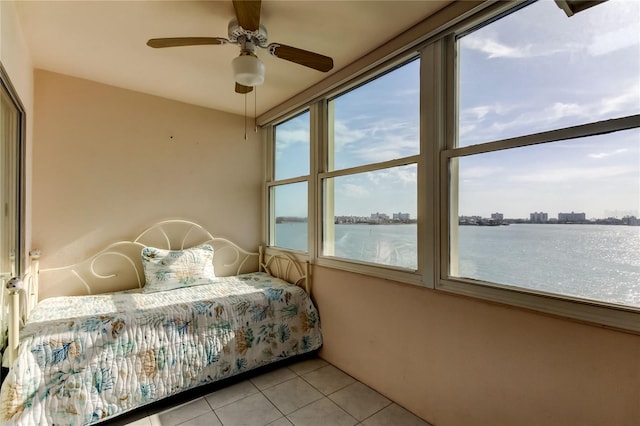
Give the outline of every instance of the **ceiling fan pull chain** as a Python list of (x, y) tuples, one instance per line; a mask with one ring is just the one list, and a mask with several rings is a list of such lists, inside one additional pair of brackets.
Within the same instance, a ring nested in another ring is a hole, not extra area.
[(254, 90), (254, 132), (256, 133), (258, 132), (257, 119), (257, 87), (255, 87)]

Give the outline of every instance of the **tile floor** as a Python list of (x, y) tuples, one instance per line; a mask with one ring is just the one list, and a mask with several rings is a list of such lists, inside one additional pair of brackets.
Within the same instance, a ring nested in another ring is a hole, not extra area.
[(239, 426), (243, 425), (300, 426), (349, 426), (353, 425), (374, 426), (429, 426), (429, 424), (375, 391), (319, 358), (312, 358), (281, 367), (210, 392), (176, 397), (123, 416), (106, 423), (112, 426), (172, 426), (176, 425), (191, 426)]

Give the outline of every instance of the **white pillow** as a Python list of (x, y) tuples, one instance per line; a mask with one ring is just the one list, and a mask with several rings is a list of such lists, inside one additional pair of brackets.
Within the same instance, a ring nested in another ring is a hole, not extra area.
[(142, 261), (146, 283), (142, 292), (156, 292), (212, 283), (215, 278), (213, 263), (213, 247), (206, 244), (183, 250), (170, 250), (146, 247), (142, 251)]

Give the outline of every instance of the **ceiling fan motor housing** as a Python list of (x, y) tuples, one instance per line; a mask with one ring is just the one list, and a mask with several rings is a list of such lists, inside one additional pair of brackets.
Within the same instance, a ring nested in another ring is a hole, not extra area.
[(243, 40), (252, 43), (256, 46), (263, 48), (267, 48), (267, 41), (268, 37), (266, 28), (262, 25), (259, 25), (258, 31), (252, 31), (246, 30), (238, 24), (237, 20), (234, 19), (230, 21), (228, 28), (228, 37), (230, 42), (235, 43), (242, 43)]

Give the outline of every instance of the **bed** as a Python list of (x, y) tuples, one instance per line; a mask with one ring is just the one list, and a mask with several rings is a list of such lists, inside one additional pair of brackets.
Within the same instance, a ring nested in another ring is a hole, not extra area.
[[(247, 252), (228, 240), (214, 237), (201, 226), (192, 222), (171, 219), (150, 227), (133, 240), (115, 243), (85, 261), (71, 266), (38, 270), (39, 253), (33, 253), (31, 274), (25, 277), (24, 289), (11, 291), (9, 295), (11, 322), (5, 358), (9, 371), (0, 391), (0, 423), (9, 425), (94, 424), (186, 390), (215, 382), (282, 360), (317, 350), (323, 344), (318, 313), (309, 295), (309, 265), (282, 253)], [(74, 295), (56, 296), (37, 301), (39, 278), (47, 276), (61, 289)], [(113, 292), (95, 291), (107, 289), (117, 289)]]

